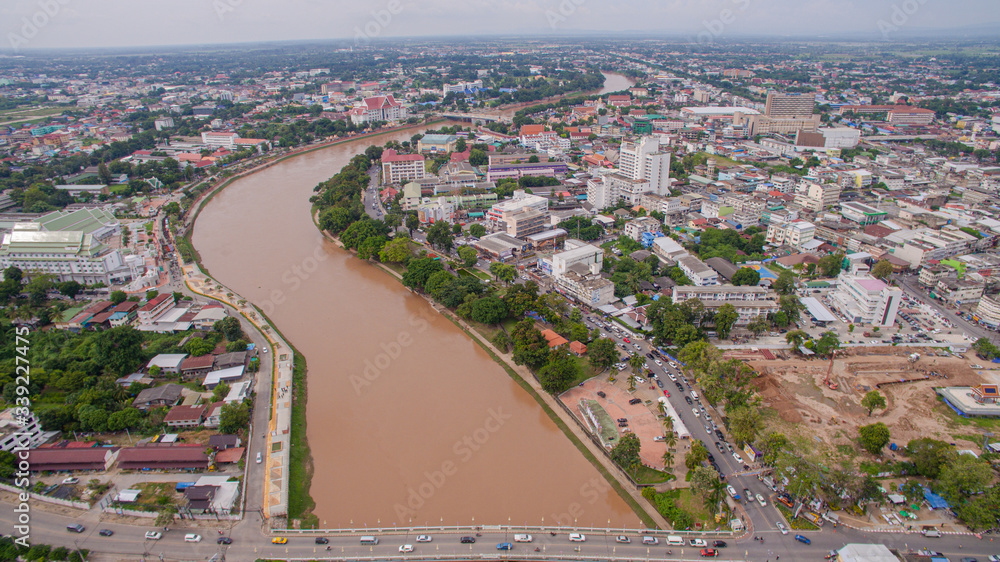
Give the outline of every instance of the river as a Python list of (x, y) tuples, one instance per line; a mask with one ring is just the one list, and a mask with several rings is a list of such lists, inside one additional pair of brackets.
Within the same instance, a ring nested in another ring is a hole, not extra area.
[(605, 78), (604, 84), (602, 88), (598, 93), (602, 95), (615, 92), (623, 91), (635, 85), (635, 82), (629, 78), (621, 74), (615, 73), (602, 72)]
[(505, 523), (635, 526), (638, 518), (525, 391), (470, 338), (388, 274), (325, 241), (311, 221), (309, 199), (316, 184), (327, 179), (372, 142), (409, 139), (415, 130), (334, 146), (292, 158), (230, 185), (207, 205), (196, 222), (193, 241), (213, 277), (258, 305), (308, 361), (307, 434), (314, 464), (311, 494), (322, 526)]

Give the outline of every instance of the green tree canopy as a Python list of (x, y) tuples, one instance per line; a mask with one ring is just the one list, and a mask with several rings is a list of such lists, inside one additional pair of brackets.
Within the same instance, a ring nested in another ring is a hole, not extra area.
[(890, 434), (889, 430), (885, 424), (881, 422), (859, 427), (860, 443), (862, 448), (875, 455), (881, 455), (882, 450), (889, 442), (890, 438)]
[(98, 333), (95, 342), (95, 360), (108, 371), (120, 377), (134, 372), (143, 362), (142, 345), (144, 338), (143, 334), (130, 326), (120, 326)]
[(875, 409), (882, 409), (886, 408), (886, 399), (877, 389), (873, 389), (864, 396), (861, 401), (861, 406), (865, 408), (868, 412), (869, 418)]
[(641, 456), (640, 458), (641, 443), (638, 437), (633, 433), (625, 433), (619, 440), (610, 453), (613, 461), (628, 472), (632, 472), (641, 465)]
[(743, 267), (736, 271), (731, 280), (732, 284), (736, 286), (754, 286), (758, 284), (760, 280), (760, 273), (755, 269), (748, 267)]

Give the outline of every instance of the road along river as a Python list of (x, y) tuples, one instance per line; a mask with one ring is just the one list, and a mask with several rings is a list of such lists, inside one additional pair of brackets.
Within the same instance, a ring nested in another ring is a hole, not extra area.
[(420, 130), (413, 130), (341, 144), (292, 158), (232, 184), (208, 203), (196, 221), (193, 240), (206, 268), (220, 282), (257, 304), (308, 361), (307, 434), (314, 466), (311, 492), (321, 526), (333, 526), (500, 523), (636, 526), (638, 518), (531, 398), (468, 336), (388, 274), (324, 240), (310, 219), (309, 199), (315, 186), (340, 170), (351, 157), (373, 143), (408, 139)]

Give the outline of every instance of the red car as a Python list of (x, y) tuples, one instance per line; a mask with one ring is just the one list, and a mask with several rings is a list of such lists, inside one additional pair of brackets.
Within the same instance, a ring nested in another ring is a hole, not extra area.
[(626, 337), (622, 340), (626, 343), (631, 343), (630, 339)]
[(663, 393), (666, 397), (670, 397), (671, 396), (669, 392), (670, 391), (664, 390), (663, 389)]
[(711, 548), (705, 548), (700, 551), (700, 555), (703, 557), (719, 557), (719, 551)]

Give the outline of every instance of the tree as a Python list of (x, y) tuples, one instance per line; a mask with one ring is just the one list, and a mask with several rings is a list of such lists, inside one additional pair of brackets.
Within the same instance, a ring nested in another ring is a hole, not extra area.
[(469, 235), (476, 238), (480, 238), (486, 234), (486, 227), (480, 224), (476, 223), (469, 226)]
[(675, 463), (674, 454), (670, 449), (667, 449), (662, 456), (662, 460), (664, 464), (664, 468), (666, 471), (670, 471)]
[(427, 231), (426, 239), (429, 244), (441, 248), (446, 251), (450, 251), (453, 245), (453, 235), (450, 227), (448, 223), (444, 221), (438, 221), (431, 226)]
[(946, 442), (930, 438), (922, 438), (909, 441), (906, 447), (906, 451), (918, 474), (931, 479), (936, 479), (940, 475), (941, 469), (955, 452), (955, 447)]
[(107, 427), (109, 431), (122, 431), (126, 429), (140, 429), (144, 419), (144, 414), (140, 410), (133, 408), (125, 408), (109, 415), (107, 421)]
[(817, 266), (824, 276), (829, 277), (836, 277), (840, 272), (842, 267), (844, 256), (843, 254), (829, 254), (820, 258)]
[(539, 162), (539, 158), (537, 154), (534, 154), (529, 157), (528, 162), (529, 163), (537, 163)]
[(411, 259), (403, 276), (403, 285), (414, 289), (423, 290), (425, 284), (432, 274), (443, 270), (443, 267), (439, 260), (431, 258)]
[(487, 154), (483, 150), (477, 149), (472, 149), (470, 152), (469, 162), (471, 166), (477, 167), (482, 166), (488, 164), (488, 158)]
[(68, 281), (59, 283), (58, 288), (60, 293), (69, 297), (73, 298), (83, 290), (84, 286), (79, 283), (75, 281)]
[(937, 483), (944, 496), (954, 504), (959, 504), (969, 497), (983, 492), (993, 479), (993, 472), (989, 462), (971, 455), (961, 454), (952, 454), (941, 469)]
[(973, 344), (973, 348), (976, 352), (978, 356), (984, 359), (991, 360), (1000, 356), (1000, 349), (987, 338), (980, 338)]
[(507, 315), (507, 307), (503, 300), (495, 296), (490, 295), (476, 300), (472, 306), (471, 315), (471, 319), (478, 322), (486, 324), (499, 324)]
[(715, 487), (715, 483), (719, 482), (719, 474), (714, 468), (700, 465), (692, 469), (690, 479), (691, 487), (691, 491), (701, 497), (703, 501), (708, 499)]
[(384, 263), (404, 263), (410, 258), (411, 254), (409, 246), (409, 239), (404, 236), (400, 235), (387, 243), (382, 249), (379, 254), (379, 259)]
[(889, 279), (893, 272), (893, 266), (888, 260), (884, 259), (876, 263), (873, 267), (871, 273), (875, 277), (884, 280)]
[(618, 442), (612, 450), (610, 454), (612, 460), (621, 467), (628, 472), (632, 472), (641, 465), (641, 456), (640, 458), (641, 443), (638, 437), (633, 433), (626, 433), (620, 438)]
[(130, 326), (120, 326), (98, 333), (95, 339), (95, 358), (98, 364), (104, 367), (106, 371), (110, 372), (120, 377), (132, 373), (142, 362), (142, 345), (144, 338), (143, 334)]
[(457, 253), (462, 260), (465, 267), (469, 268), (475, 265), (479, 259), (478, 253), (475, 249), (469, 246), (462, 246), (458, 248)]
[(807, 333), (801, 330), (791, 330), (786, 335), (786, 342), (796, 348), (802, 345), (809, 337)]
[(770, 323), (764, 315), (758, 315), (753, 318), (750, 321), (747, 325), (747, 330), (751, 332), (756, 337), (758, 337), (770, 328)]
[(405, 225), (408, 231), (411, 238), (413, 234), (413, 231), (420, 227), (419, 217), (415, 214), (407, 214), (405, 221)]
[(212, 402), (219, 402), (225, 399), (230, 391), (230, 386), (224, 382), (220, 382), (213, 390), (212, 398)]
[(596, 369), (604, 370), (610, 367), (618, 360), (618, 356), (614, 340), (607, 338), (601, 338), (591, 342), (588, 346), (587, 352), (589, 361)]
[(758, 446), (762, 454), (764, 463), (770, 465), (774, 465), (780, 455), (788, 445), (788, 438), (782, 433), (771, 431), (762, 437), (758, 443)]
[(467, 148), (467, 141), (463, 138), (459, 138), (456, 142), (454, 150), (456, 152), (465, 152)]
[(207, 355), (213, 351), (214, 345), (210, 342), (204, 339), (196, 337), (194, 337), (186, 343), (184, 349), (193, 357), (197, 357)]
[(569, 389), (580, 374), (579, 365), (573, 357), (563, 350), (557, 348), (551, 350), (548, 360), (538, 371), (538, 378), (544, 390), (553, 394), (559, 394)]
[(159, 294), (158, 290), (152, 289), (147, 291), (145, 297), (147, 301), (150, 301), (156, 298)]
[(735, 308), (731, 303), (727, 303), (718, 308), (715, 318), (716, 330), (719, 338), (724, 339), (728, 338), (732, 329), (739, 317)]
[(784, 314), (787, 318), (789, 322), (797, 322), (803, 306), (796, 295), (784, 295), (779, 297), (779, 312)]
[(119, 290), (115, 290), (110, 293), (109, 301), (116, 306), (127, 300), (128, 296), (124, 291)]
[(693, 470), (708, 458), (709, 453), (707, 449), (701, 441), (694, 441), (685, 459), (685, 465), (689, 470)]
[(640, 376), (643, 372), (645, 365), (646, 361), (644, 357), (638, 354), (636, 354), (629, 357), (628, 364), (634, 376)]
[(875, 455), (880, 455), (882, 450), (889, 442), (890, 438), (890, 434), (889, 430), (885, 424), (881, 422), (859, 427), (860, 443), (862, 448)]
[(220, 419), (219, 432), (225, 434), (235, 434), (248, 427), (250, 419), (250, 410), (248, 405), (244, 402), (225, 404), (222, 408)]
[(213, 331), (223, 334), (226, 339), (231, 342), (239, 340), (244, 338), (244, 334), (239, 320), (232, 316), (228, 316), (213, 323)]
[(757, 435), (761, 428), (761, 419), (760, 410), (756, 407), (742, 406), (744, 407), (727, 408), (728, 419), (730, 431), (736, 441), (742, 443), (753, 443)]
[(748, 267), (743, 267), (736, 271), (731, 280), (732, 284), (736, 286), (754, 286), (758, 284), (760, 280), (760, 273), (755, 269)]
[(499, 262), (494, 262), (490, 264), (489, 269), (490, 273), (494, 275), (497, 279), (506, 283), (509, 283), (517, 277), (516, 267), (512, 265)]
[(819, 339), (815, 341), (813, 349), (818, 355), (825, 356), (829, 356), (840, 347), (839, 337), (832, 331), (828, 331), (823, 333)]
[(885, 409), (887, 404), (884, 396), (877, 390), (873, 389), (864, 396), (861, 401), (861, 406), (865, 408), (868, 412), (868, 416), (870, 417), (874, 409)]
[(772, 287), (779, 295), (792, 295), (795, 291), (795, 274), (790, 270), (781, 270), (776, 280), (772, 283)]

